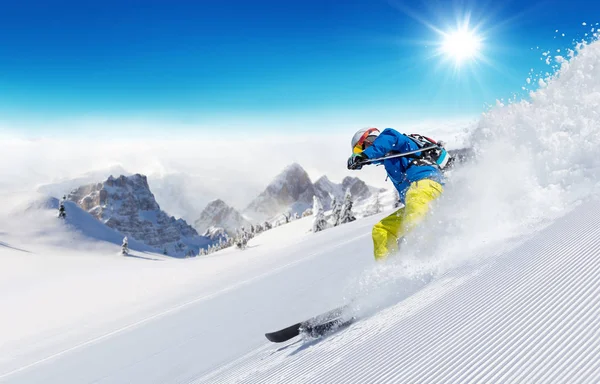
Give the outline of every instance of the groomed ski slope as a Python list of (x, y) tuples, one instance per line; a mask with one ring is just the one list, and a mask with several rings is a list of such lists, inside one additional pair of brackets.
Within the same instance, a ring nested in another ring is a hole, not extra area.
[(193, 383), (465, 383), (469, 382), (506, 383), (594, 383), (600, 380), (600, 262), (600, 202), (589, 202), (513, 249), (485, 263), (467, 266), (440, 276), (409, 298), (324, 339), (292, 341), (282, 345), (267, 345)]

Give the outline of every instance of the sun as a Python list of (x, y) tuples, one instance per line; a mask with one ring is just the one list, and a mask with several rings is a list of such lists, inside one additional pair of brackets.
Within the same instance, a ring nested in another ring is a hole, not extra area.
[(468, 60), (477, 58), (482, 46), (482, 38), (478, 36), (475, 30), (471, 30), (466, 26), (453, 31), (442, 33), (443, 39), (440, 45), (440, 53), (453, 60), (458, 66)]

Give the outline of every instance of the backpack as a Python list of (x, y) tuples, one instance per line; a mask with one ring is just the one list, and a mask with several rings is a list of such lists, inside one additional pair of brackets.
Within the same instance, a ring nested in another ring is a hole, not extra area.
[(441, 141), (437, 142), (431, 138), (418, 134), (404, 134), (409, 138), (420, 148), (435, 146), (436, 147), (422, 152), (418, 156), (417, 154), (406, 156), (413, 159), (411, 162), (412, 165), (428, 165), (433, 166), (443, 171), (445, 169), (450, 167), (453, 161), (452, 157), (444, 148), (444, 143)]

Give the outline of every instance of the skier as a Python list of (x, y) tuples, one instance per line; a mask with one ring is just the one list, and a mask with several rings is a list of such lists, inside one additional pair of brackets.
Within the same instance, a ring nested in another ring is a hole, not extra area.
[[(376, 128), (365, 128), (356, 132), (351, 141), (353, 153), (348, 160), (348, 169), (359, 170), (370, 159), (375, 159), (371, 164), (383, 164), (390, 179), (399, 193), (400, 201), (405, 205), (373, 226), (372, 235), (374, 246), (374, 258), (379, 261), (385, 259), (391, 254), (397, 252), (399, 241), (426, 216), (431, 202), (440, 196), (443, 191), (443, 177), (440, 166), (444, 166), (448, 159), (448, 155), (441, 145), (435, 157), (431, 157), (429, 150), (402, 157), (398, 157), (377, 161), (376, 159), (387, 155), (404, 153), (422, 148), (424, 144), (391, 128), (386, 128), (381, 132)], [(435, 142), (429, 139), (429, 144)]]

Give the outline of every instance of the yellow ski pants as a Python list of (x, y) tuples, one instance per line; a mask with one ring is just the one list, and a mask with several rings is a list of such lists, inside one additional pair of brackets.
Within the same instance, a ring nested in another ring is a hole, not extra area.
[(429, 206), (432, 201), (440, 196), (443, 191), (442, 185), (430, 179), (424, 179), (411, 183), (406, 193), (405, 200), (405, 206), (383, 219), (374, 226), (372, 232), (374, 247), (374, 256), (377, 261), (384, 260), (391, 254), (398, 251), (398, 241), (423, 220), (429, 210)]

